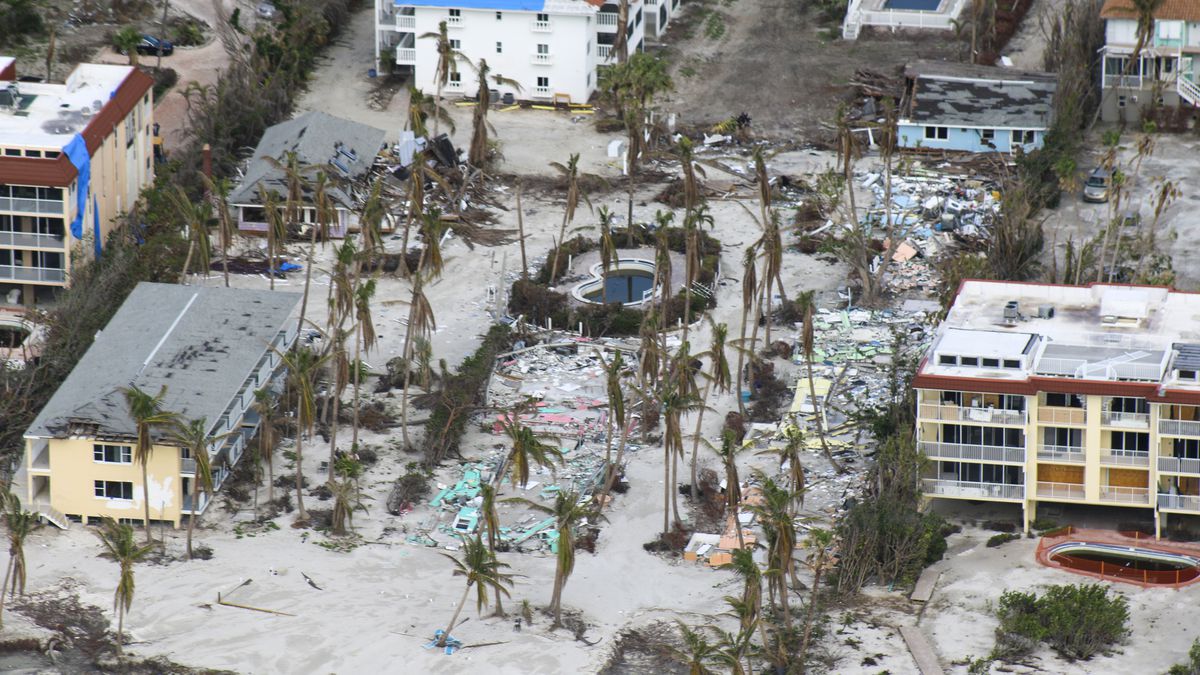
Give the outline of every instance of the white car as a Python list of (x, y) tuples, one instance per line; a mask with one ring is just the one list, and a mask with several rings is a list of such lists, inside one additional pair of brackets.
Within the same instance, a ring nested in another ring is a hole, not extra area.
[(275, 6), (270, 2), (262, 2), (256, 7), (256, 12), (259, 17), (265, 19), (273, 19), (276, 12)]

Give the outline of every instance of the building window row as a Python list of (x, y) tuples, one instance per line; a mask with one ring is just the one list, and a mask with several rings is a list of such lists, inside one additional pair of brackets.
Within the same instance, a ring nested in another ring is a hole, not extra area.
[(133, 482), (119, 481), (94, 480), (94, 493), (97, 498), (128, 500), (133, 500)]
[(3, 155), (6, 157), (21, 157), (34, 158), (57, 159), (62, 153), (56, 150), (42, 150), (14, 148), (3, 148)]
[(16, 216), (5, 214), (0, 214), (0, 232), (31, 233), (51, 235), (60, 237), (65, 236), (65, 231), (62, 218), (58, 217), (30, 216)]
[(127, 464), (132, 463), (132, 447), (123, 445), (94, 444), (93, 448), (94, 462), (108, 463)]
[(938, 356), (938, 361), (939, 365), (992, 368), (1021, 369), (1021, 362), (1019, 359), (1007, 359), (989, 358), (973, 356), (965, 356), (947, 355), (943, 354)]
[(34, 199), (50, 201), (62, 201), (64, 192), (62, 188), (54, 187), (42, 187), (11, 185), (4, 185), (0, 184), (0, 199), (6, 198), (21, 199)]

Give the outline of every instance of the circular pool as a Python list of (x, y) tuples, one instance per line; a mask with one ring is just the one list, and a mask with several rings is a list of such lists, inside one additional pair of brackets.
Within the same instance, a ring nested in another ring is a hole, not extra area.
[(593, 277), (574, 287), (572, 295), (577, 301), (597, 304), (606, 303), (619, 303), (629, 306), (641, 305), (654, 297), (655, 264), (649, 260), (629, 258), (617, 260), (611, 265), (606, 280), (601, 263), (593, 265), (590, 272)]

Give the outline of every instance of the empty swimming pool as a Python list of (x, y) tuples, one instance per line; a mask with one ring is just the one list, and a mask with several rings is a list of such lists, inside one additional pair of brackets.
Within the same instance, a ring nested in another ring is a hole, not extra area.
[(910, 11), (927, 11), (932, 12), (937, 10), (940, 4), (940, 0), (885, 0), (883, 7), (886, 9)]

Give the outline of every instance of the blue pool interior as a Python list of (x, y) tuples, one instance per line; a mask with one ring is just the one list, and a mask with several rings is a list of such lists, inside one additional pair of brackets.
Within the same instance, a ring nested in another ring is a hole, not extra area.
[(940, 3), (940, 0), (885, 0), (884, 9), (916, 11), (936, 11)]

